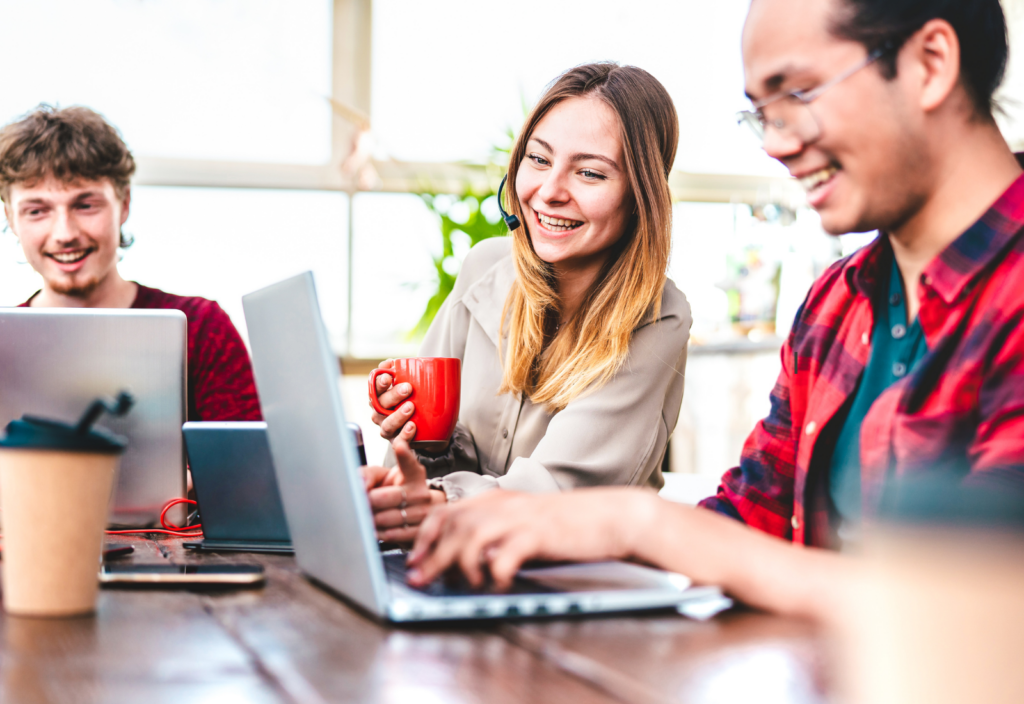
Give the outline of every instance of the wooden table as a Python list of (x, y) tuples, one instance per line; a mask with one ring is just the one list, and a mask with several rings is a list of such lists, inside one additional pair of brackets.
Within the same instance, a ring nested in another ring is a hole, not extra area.
[(96, 617), (56, 620), (2, 617), (2, 659), (0, 663), (0, 702), (184, 703), (217, 702), (365, 702), (427, 704), (437, 702), (745, 702), (821, 702), (830, 700), (825, 640), (811, 625), (749, 611), (734, 611), (702, 624), (673, 614), (535, 622), (405, 627), (384, 626), (302, 578), (292, 557), (245, 554), (196, 556), (181, 548), (180, 539), (150, 540), (134, 539), (135, 553), (124, 560), (139, 562), (258, 562), (266, 567), (268, 578), (265, 588), (215, 593), (172, 590), (103, 589)]

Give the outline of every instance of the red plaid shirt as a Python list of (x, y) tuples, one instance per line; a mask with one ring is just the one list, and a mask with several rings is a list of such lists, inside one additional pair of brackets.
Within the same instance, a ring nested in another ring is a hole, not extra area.
[[(886, 390), (873, 405), (864, 420), (861, 435), (862, 481), (865, 516), (877, 505), (880, 484), (892, 473), (900, 477), (925, 472), (954, 472), (971, 481), (1024, 483), (1024, 179), (1022, 175), (973, 226), (930, 263), (921, 276), (919, 319), (930, 351), (914, 371)], [(771, 396), (771, 411), (746, 440), (739, 466), (727, 471), (715, 496), (705, 499), (700, 505), (731, 516), (767, 533), (802, 544), (825, 546), (832, 543), (827, 480), (830, 457), (815, 456), (815, 446), (829, 421), (852, 395), (869, 358), (874, 319), (872, 302), (882, 286), (891, 253), (888, 237), (880, 236), (875, 242), (838, 262), (813, 284), (782, 350), (782, 370)]]

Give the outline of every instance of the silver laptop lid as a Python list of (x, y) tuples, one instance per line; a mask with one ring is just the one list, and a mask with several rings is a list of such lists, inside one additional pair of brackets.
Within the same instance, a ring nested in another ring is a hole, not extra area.
[[(127, 390), (137, 399), (134, 408), (123, 418), (104, 417), (98, 424), (129, 438), (128, 448), (122, 460), (113, 502), (112, 523), (147, 526), (157, 520), (164, 503), (185, 494), (185, 465), (181, 429), (186, 413), (186, 364), (187, 324), (185, 314), (176, 310), (60, 309), (0, 308), (0, 428), (24, 413), (73, 422), (94, 398)], [(179, 523), (184, 520), (184, 511), (168, 513), (168, 518)]]
[(329, 345), (319, 309), (312, 272), (307, 272), (242, 297), (252, 351), (254, 374), (266, 422), (272, 457), (298, 565), (305, 573), (380, 617), (386, 614), (388, 589), (377, 543), (371, 509), (358, 470), (357, 450), (344, 421), (338, 361)]

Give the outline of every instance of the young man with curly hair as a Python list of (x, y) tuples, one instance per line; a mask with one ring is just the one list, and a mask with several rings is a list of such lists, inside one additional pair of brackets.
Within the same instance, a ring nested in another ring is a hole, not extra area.
[(134, 158), (115, 128), (95, 112), (83, 107), (55, 108), (43, 106), (0, 130), (0, 193), (8, 225), (19, 240), (28, 263), (43, 277), (43, 287), (21, 306), (36, 307), (178, 309), (187, 316), (188, 420), (260, 420), (261, 414), (247, 350), (229, 317), (216, 303), (203, 298), (179, 296), (123, 279), (118, 270), (120, 251), (133, 243), (121, 230), (129, 214)]

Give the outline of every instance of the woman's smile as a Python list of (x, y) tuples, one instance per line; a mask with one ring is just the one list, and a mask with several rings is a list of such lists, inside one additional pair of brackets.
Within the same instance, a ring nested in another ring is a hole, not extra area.
[(584, 225), (583, 221), (557, 217), (544, 214), (538, 211), (534, 211), (535, 218), (540, 231), (547, 236), (561, 237), (578, 231)]
[(538, 211), (536, 213), (539, 221), (545, 228), (553, 232), (560, 232), (567, 231), (579, 228), (583, 223), (582, 221), (568, 218), (545, 214)]

